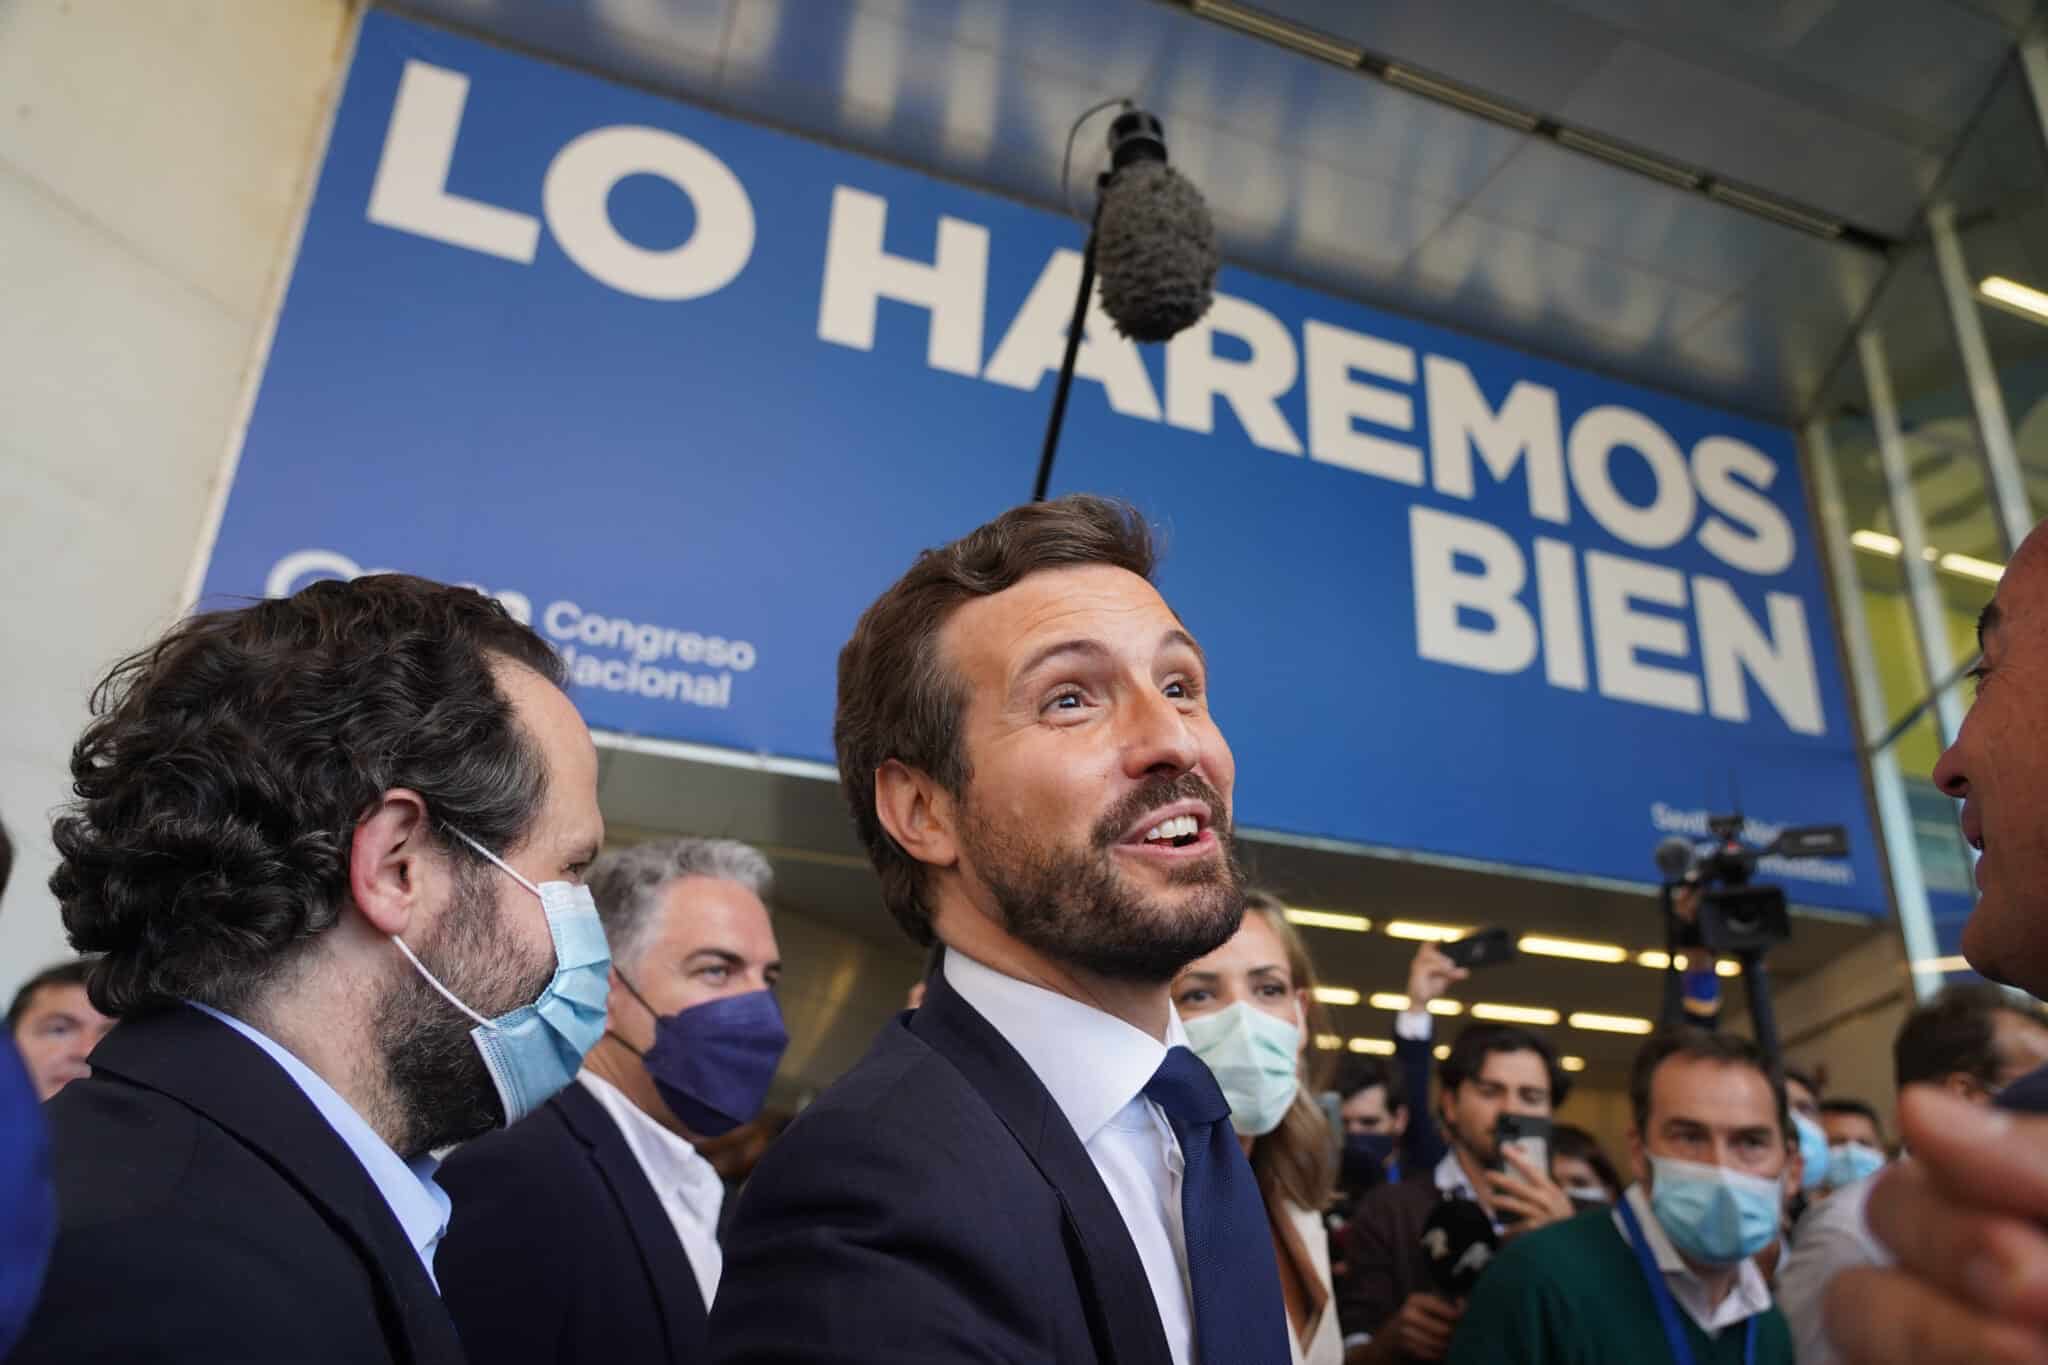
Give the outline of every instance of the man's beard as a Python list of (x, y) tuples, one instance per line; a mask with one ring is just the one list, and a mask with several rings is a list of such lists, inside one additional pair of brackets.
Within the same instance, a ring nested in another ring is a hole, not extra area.
[[(1183, 966), (1227, 943), (1240, 925), (1244, 907), (1243, 882), (1223, 801), (1210, 785), (1191, 772), (1174, 779), (1160, 779), (1135, 792), (1097, 822), (1085, 849), (1031, 844), (1028, 831), (992, 827), (978, 819), (971, 801), (963, 804), (962, 844), (995, 900), (1002, 925), (1011, 936), (1053, 960), (1107, 979), (1145, 984), (1168, 983)], [(1221, 856), (1170, 869), (1169, 887), (1188, 887), (1189, 895), (1177, 908), (1160, 907), (1134, 888), (1116, 864), (1114, 849), (1134, 822), (1159, 807), (1189, 798), (1205, 802)]]
[(1475, 1162), (1484, 1167), (1498, 1168), (1502, 1160), (1494, 1128), (1486, 1130), (1476, 1140), (1466, 1126), (1447, 1118), (1444, 1122), (1444, 1129), (1452, 1145), (1463, 1150), (1471, 1156)]
[[(374, 1044), (387, 1072), (399, 1140), (393, 1147), (405, 1160), (482, 1135), (505, 1124), (505, 1109), (471, 1035), (476, 1023), (451, 1004), (406, 963), (375, 1019)], [(460, 868), (451, 898), (428, 940), (414, 949), (422, 963), (458, 998), (483, 1017), (492, 1019), (537, 1000), (555, 972), (553, 959), (531, 971), (508, 958), (491, 888), (491, 869)]]

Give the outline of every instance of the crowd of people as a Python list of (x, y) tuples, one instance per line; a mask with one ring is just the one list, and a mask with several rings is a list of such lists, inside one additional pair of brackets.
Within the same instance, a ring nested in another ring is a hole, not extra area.
[[(1247, 884), (1232, 841), (1233, 756), (1209, 706), (1204, 650), (1153, 585), (1154, 546), (1131, 507), (1083, 495), (1020, 507), (921, 557), (861, 615), (840, 657), (834, 738), (843, 786), (887, 910), (928, 955), (926, 976), (861, 1061), (792, 1120), (763, 1110), (786, 1043), (769, 860), (734, 840), (671, 837), (606, 851), (594, 749), (550, 647), (484, 596), (388, 574), (189, 618), (109, 674), (73, 758), (75, 801), (54, 819), (55, 896), (78, 959), (31, 977), (12, 1002), (0, 1062), (0, 1356), (11, 1362), (1108, 1361), (1174, 1365), (2048, 1361), (2048, 1119), (2014, 1118), (2048, 1096), (2048, 1026), (2021, 994), (1956, 986), (1911, 1012), (1894, 1048), (1903, 1158), (1870, 1097), (1836, 1095), (1733, 1032), (1677, 1023), (1646, 1039), (1627, 1078), (1627, 1151), (1566, 1123), (1572, 1079), (1540, 1031), (1476, 1021), (1440, 1044), (1430, 1009), (1466, 972), (1433, 944), (1417, 950), (1387, 1057), (1345, 1055), (1329, 1077), (1314, 962), (1276, 897)], [(1970, 961), (2027, 992), (2048, 991), (2036, 888), (2048, 884), (2048, 826), (2029, 799), (2048, 775), (2048, 730), (2031, 715), (2030, 678), (2048, 662), (2048, 542), (2017, 554), (1984, 621), (1984, 694), (1936, 774), (1985, 858)]]

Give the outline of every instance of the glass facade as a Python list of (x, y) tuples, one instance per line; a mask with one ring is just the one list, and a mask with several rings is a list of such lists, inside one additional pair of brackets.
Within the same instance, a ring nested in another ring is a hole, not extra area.
[[(1839, 508), (1822, 520), (1837, 571), (1835, 588), (1859, 695), (1865, 747), (1909, 956), (1922, 994), (1962, 968), (1957, 941), (1973, 901), (1973, 854), (1960, 836), (1955, 803), (1932, 784), (1931, 769), (1969, 704), (1968, 683), (1958, 676), (1975, 660), (1975, 619), (1991, 598), (2014, 541), (2048, 505), (2048, 162), (2029, 64), (2048, 74), (2048, 53), (2012, 61), (1945, 174), (1913, 239), (1901, 247), (1856, 339), (1831, 375), (1807, 430), (1807, 457)], [(2041, 312), (2030, 312), (2028, 290), (2040, 291)]]

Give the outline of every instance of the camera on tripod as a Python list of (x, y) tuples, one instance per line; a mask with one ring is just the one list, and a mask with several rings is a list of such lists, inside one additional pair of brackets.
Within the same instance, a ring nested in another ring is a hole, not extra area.
[(1697, 847), (1680, 836), (1667, 839), (1657, 848), (1657, 863), (1670, 888), (1698, 888), (1701, 897), (1693, 923), (1679, 925), (1676, 945), (1731, 955), (1759, 954), (1790, 938), (1791, 931), (1785, 895), (1781, 887), (1752, 883), (1761, 857), (1840, 857), (1848, 852), (1847, 834), (1842, 826), (1808, 826), (1783, 828), (1768, 846), (1759, 848), (1744, 842), (1745, 818), (1738, 813), (1708, 817), (1711, 846)]
[[(1791, 931), (1785, 895), (1780, 887), (1752, 883), (1763, 857), (1800, 858), (1845, 856), (1848, 850), (1847, 832), (1840, 826), (1783, 827), (1767, 846), (1755, 847), (1745, 841), (1746, 823), (1740, 812), (1707, 819), (1711, 843), (1699, 846), (1679, 835), (1665, 839), (1656, 849), (1656, 863), (1664, 878), (1659, 891), (1669, 949), (1663, 1022), (1667, 1028), (1687, 1022), (1688, 1003), (1680, 986), (1679, 951), (1687, 948), (1736, 957), (1745, 980), (1755, 1037), (1774, 1065), (1779, 1059), (1778, 1038), (1764, 958), (1770, 949), (1790, 938)], [(1676, 911), (1677, 893), (1689, 889), (1698, 891), (1697, 911), (1688, 921)]]

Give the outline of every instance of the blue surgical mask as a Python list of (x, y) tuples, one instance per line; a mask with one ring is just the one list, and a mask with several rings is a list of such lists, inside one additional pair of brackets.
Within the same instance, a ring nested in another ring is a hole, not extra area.
[(1838, 1189), (1876, 1174), (1887, 1162), (1883, 1152), (1857, 1142), (1846, 1142), (1831, 1146), (1826, 1170), (1828, 1187)]
[(1794, 1111), (1792, 1117), (1804, 1165), (1801, 1189), (1808, 1194), (1826, 1185), (1829, 1177), (1830, 1151), (1827, 1135), (1820, 1125), (1804, 1115)]
[(1300, 1088), (1298, 1058), (1302, 1035), (1298, 1027), (1241, 1001), (1223, 1010), (1183, 1021), (1192, 1050), (1207, 1064), (1229, 1104), (1232, 1127), (1241, 1136), (1260, 1137), (1278, 1127)]
[(499, 1094), (508, 1127), (538, 1107), (572, 1081), (585, 1056), (602, 1035), (606, 1018), (610, 959), (606, 938), (588, 886), (559, 881), (533, 884), (485, 847), (459, 831), (450, 831), (540, 899), (553, 942), (556, 970), (536, 1001), (487, 1020), (447, 989), (397, 935), (392, 940), (426, 981), (460, 1011), (477, 1022), (470, 1035)]
[(1359, 1192), (1389, 1180), (1387, 1163), (1394, 1153), (1396, 1138), (1390, 1133), (1346, 1134), (1341, 1159), (1340, 1185), (1349, 1190)]
[(1676, 1248), (1697, 1261), (1714, 1265), (1729, 1265), (1753, 1256), (1769, 1244), (1779, 1231), (1782, 1190), (1779, 1179), (1753, 1175), (1721, 1166), (1652, 1155), (1651, 1207), (1660, 1225)]
[(665, 1105), (693, 1135), (716, 1138), (753, 1119), (760, 1111), (789, 1038), (773, 994), (765, 990), (720, 997), (666, 1015), (658, 1014), (621, 970), (619, 980), (655, 1019), (655, 1039), (640, 1057)]

